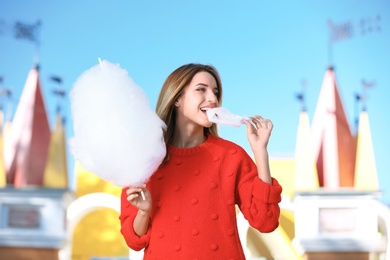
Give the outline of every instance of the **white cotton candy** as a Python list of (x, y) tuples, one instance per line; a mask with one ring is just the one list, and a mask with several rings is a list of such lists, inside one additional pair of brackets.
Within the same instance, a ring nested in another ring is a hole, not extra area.
[(215, 107), (217, 108), (208, 109), (206, 112), (207, 115), (209, 120), (210, 121), (217, 124), (233, 126), (238, 127), (242, 124), (243, 124), (245, 120), (250, 120), (250, 118), (246, 116), (241, 116), (234, 114), (233, 114), (225, 108), (219, 107)]
[(70, 93), (71, 109), (74, 131), (74, 137), (72, 150), (75, 160), (79, 161), (84, 168), (105, 180), (122, 187), (140, 184), (146, 182), (158, 167), (166, 155), (166, 147), (163, 138), (163, 128), (167, 127), (164, 123), (150, 107), (149, 101), (143, 90), (133, 82), (126, 71), (118, 65), (105, 61), (82, 73), (75, 83)]

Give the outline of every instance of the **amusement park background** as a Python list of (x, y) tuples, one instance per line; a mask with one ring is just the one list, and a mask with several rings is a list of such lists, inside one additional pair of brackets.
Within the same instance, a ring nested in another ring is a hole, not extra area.
[[(295, 152), (299, 115), (304, 105), (311, 121), (314, 114), (325, 72), (331, 65), (334, 69), (338, 88), (352, 133), (356, 133), (359, 114), (364, 107), (368, 112), (381, 200), (385, 204), (390, 205), (390, 176), (387, 163), (390, 144), (390, 89), (390, 2), (385, 0), (365, 1), (350, 0), (342, 1), (220, 1), (96, 1), (12, 1), (0, 0), (0, 69), (1, 103), (6, 119), (12, 120), (29, 71), (38, 62), (41, 87), (46, 105), (50, 126), (54, 126), (59, 107), (65, 120), (64, 126), (67, 140), (72, 139), (73, 131), (68, 94), (80, 74), (98, 63), (98, 57), (119, 64), (146, 93), (153, 109), (162, 83), (171, 71), (185, 63), (194, 62), (213, 64), (220, 72), (224, 88), (223, 106), (236, 114), (247, 115), (259, 114), (272, 120), (275, 125), (269, 145), (270, 158), (293, 158)], [(244, 128), (224, 127), (220, 127), (220, 135), (239, 144), (250, 152)], [(75, 162), (69, 149), (67, 149), (69, 189), (76, 190)]]

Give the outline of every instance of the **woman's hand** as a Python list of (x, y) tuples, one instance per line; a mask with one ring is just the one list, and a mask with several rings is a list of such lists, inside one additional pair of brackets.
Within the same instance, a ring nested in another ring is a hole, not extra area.
[[(132, 205), (136, 207), (140, 210), (145, 212), (149, 212), (151, 208), (152, 204), (151, 195), (145, 184), (141, 184), (143, 185), (135, 186), (131, 186), (127, 189), (126, 194), (127, 192), (127, 199)], [(144, 199), (141, 193), (142, 191), (144, 195)]]
[(270, 120), (262, 118), (261, 116), (255, 115), (257, 116), (251, 117), (251, 121), (247, 120), (245, 122), (247, 126), (247, 136), (252, 150), (254, 154), (254, 158), (256, 162), (259, 177), (263, 182), (267, 183), (272, 184), (272, 180), (269, 165), (269, 161), (267, 147), (270, 136), (273, 128), (273, 124)]
[(265, 119), (260, 116), (256, 115), (253, 117), (251, 117), (251, 121), (247, 120), (246, 119), (245, 123), (247, 126), (247, 137), (251, 147), (254, 152), (255, 152), (259, 149), (266, 149), (268, 144), (269, 139), (273, 128), (273, 124), (272, 123), (269, 119)]

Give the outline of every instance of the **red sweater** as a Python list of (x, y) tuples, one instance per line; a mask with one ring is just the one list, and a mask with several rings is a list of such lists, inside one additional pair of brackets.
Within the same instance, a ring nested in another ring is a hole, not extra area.
[(229, 141), (209, 135), (206, 142), (193, 148), (181, 148), (169, 147), (170, 160), (159, 168), (153, 175), (147, 185), (151, 193), (153, 203), (150, 215), (150, 225), (146, 234), (140, 237), (133, 232), (133, 222), (138, 210), (127, 201), (124, 188), (122, 192), (121, 203), (121, 231), (128, 246), (136, 251), (145, 248), (144, 259), (176, 260), (181, 259), (245, 259), (237, 230), (235, 205), (237, 204), (250, 225), (261, 232), (271, 232), (278, 227), (280, 211), (279, 205), (282, 189), (276, 180), (272, 179), (272, 185), (262, 182), (258, 177), (256, 165), (243, 148)]

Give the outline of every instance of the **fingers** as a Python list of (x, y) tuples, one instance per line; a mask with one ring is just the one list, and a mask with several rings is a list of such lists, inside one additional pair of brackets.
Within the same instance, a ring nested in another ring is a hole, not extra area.
[(264, 119), (263, 117), (256, 115), (255, 116), (251, 118), (253, 123), (256, 127), (257, 129), (262, 128), (271, 129), (273, 128), (273, 124), (272, 124), (271, 120), (267, 119)]
[(127, 200), (130, 202), (132, 202), (137, 198), (141, 197), (141, 193), (146, 186), (147, 185), (143, 184), (139, 186), (131, 186), (126, 190), (127, 196)]
[(139, 193), (135, 193), (128, 195), (127, 199), (129, 202), (133, 202), (134, 200), (140, 196)]

